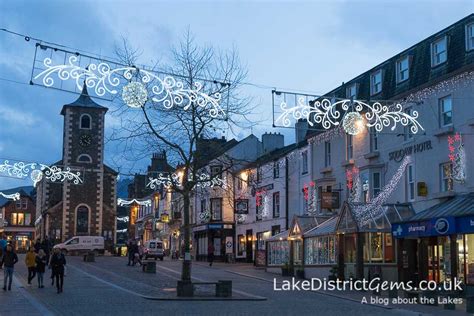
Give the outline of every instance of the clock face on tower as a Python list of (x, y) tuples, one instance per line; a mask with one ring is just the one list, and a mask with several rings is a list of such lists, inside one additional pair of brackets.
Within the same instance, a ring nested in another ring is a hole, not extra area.
[(86, 147), (90, 145), (92, 140), (90, 135), (89, 134), (85, 134), (81, 136), (79, 140), (79, 144), (84, 147)]

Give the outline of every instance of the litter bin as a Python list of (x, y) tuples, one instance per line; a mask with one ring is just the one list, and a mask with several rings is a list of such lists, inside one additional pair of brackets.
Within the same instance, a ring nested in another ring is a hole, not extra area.
[(143, 267), (142, 265), (143, 272), (148, 273), (156, 273), (156, 262), (154, 261), (145, 261), (147, 262), (143, 262)]
[(232, 295), (232, 281), (228, 280), (219, 280), (216, 286), (216, 296), (219, 297), (231, 297)]

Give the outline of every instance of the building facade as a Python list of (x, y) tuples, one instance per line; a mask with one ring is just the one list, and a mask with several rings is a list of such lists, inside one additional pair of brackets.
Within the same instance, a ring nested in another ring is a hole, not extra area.
[(37, 231), (42, 238), (47, 236), (54, 238), (57, 243), (79, 235), (104, 236), (106, 249), (111, 251), (115, 243), (116, 217), (116, 181), (117, 173), (112, 169), (104, 164), (104, 122), (107, 109), (93, 101), (89, 95), (85, 85), (80, 96), (74, 103), (63, 105), (61, 113), (64, 117), (63, 148), (63, 158), (54, 165), (80, 172), (82, 182), (77, 184), (67, 180), (61, 183), (53, 183), (43, 178), (37, 185)]

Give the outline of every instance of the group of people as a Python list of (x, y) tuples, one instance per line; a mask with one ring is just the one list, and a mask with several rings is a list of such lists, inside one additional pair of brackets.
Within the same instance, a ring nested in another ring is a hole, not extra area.
[(142, 263), (141, 260), (142, 260), (144, 253), (144, 249), (143, 245), (137, 243), (137, 241), (133, 240), (129, 240), (127, 243), (128, 266), (134, 266), (138, 263), (141, 267)]
[[(51, 277), (52, 287), (54, 284), (55, 279), (56, 281), (57, 294), (63, 292), (64, 276), (66, 261), (64, 254), (60, 252), (60, 249), (54, 247), (52, 256), (50, 256), (51, 250), (51, 244), (47, 238), (42, 242), (38, 238), (33, 247), (30, 247), (25, 257), (25, 263), (28, 270), (28, 276), (27, 281), (30, 286), (32, 281), (37, 276), (38, 284), (38, 288), (44, 288), (44, 275), (47, 265), (52, 271)], [(3, 235), (0, 241), (0, 269), (4, 266), (4, 291), (11, 291), (11, 288), (15, 264), (18, 262), (18, 257), (14, 250), (13, 246), (10, 242), (9, 244)]]

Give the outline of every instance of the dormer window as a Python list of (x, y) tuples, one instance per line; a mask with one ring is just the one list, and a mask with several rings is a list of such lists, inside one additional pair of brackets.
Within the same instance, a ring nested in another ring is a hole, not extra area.
[(380, 93), (382, 90), (382, 70), (378, 70), (371, 75), (371, 95), (374, 95)]
[(466, 25), (466, 51), (470, 51), (474, 49), (474, 23), (469, 23), (471, 24)]
[(432, 67), (438, 66), (439, 65), (447, 61), (447, 38), (445, 35), (444, 37), (439, 39), (432, 43), (431, 48), (431, 63)]
[(407, 55), (406, 57), (405, 57), (401, 59), (396, 62), (396, 77), (397, 83), (403, 82), (409, 78), (409, 59)]
[(82, 114), (80, 117), (80, 128), (83, 129), (91, 129), (91, 122), (92, 120), (90, 115), (88, 114)]

